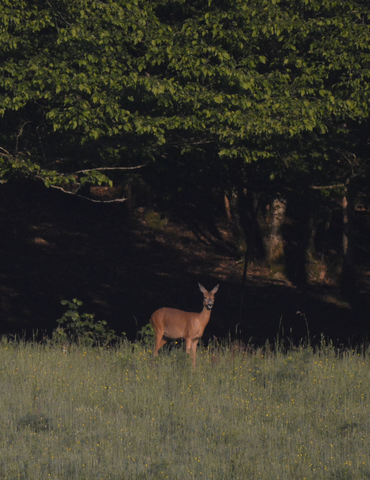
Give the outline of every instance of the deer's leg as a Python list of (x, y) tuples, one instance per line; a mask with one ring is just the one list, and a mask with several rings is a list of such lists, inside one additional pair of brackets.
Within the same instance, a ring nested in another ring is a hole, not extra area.
[(153, 356), (157, 356), (158, 355), (158, 351), (167, 341), (164, 339), (163, 334), (163, 333), (156, 335), (155, 340), (155, 346)]
[(197, 339), (193, 341), (191, 347), (192, 353), (193, 365), (195, 368), (196, 364), (196, 352), (197, 346), (199, 339)]
[[(193, 343), (191, 339), (192, 338), (185, 338), (186, 353), (190, 355), (191, 351), (192, 343)], [(194, 361), (193, 362), (194, 364)]]
[(185, 339), (186, 343), (186, 353), (189, 354), (191, 353), (192, 347), (192, 340), (189, 338), (187, 338)]

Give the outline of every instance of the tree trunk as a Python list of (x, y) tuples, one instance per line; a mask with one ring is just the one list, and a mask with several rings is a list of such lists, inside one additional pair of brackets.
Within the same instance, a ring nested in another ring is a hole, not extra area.
[(350, 181), (348, 182), (346, 192), (342, 200), (343, 224), (343, 234), (342, 238), (343, 258), (341, 281), (341, 293), (350, 302), (354, 300), (356, 295), (356, 272), (354, 254), (353, 222), (354, 212), (354, 190)]
[(243, 226), (240, 218), (239, 207), (239, 195), (238, 190), (234, 188), (229, 192), (225, 191), (224, 196), (224, 200), (225, 210), (228, 221), (232, 228), (233, 233), (237, 249), (238, 255), (242, 256), (245, 253), (247, 246), (246, 238)]
[(285, 218), (286, 208), (286, 201), (283, 199), (274, 199), (270, 204), (265, 207), (264, 212), (259, 211), (258, 220), (259, 225), (265, 252), (266, 263), (269, 265), (280, 263), (284, 258), (284, 246), (281, 228)]
[(126, 199), (126, 208), (128, 216), (128, 217), (131, 221), (133, 213), (133, 201), (132, 197), (131, 180), (129, 179), (125, 185), (124, 188), (124, 195)]
[(257, 222), (260, 205), (260, 194), (255, 194), (254, 195), (252, 191), (252, 196), (253, 200), (252, 205), (252, 211), (253, 211), (251, 228), (249, 232), (247, 244), (244, 256), (244, 265), (241, 286), (240, 298), (239, 309), (239, 322), (242, 323), (244, 303), (245, 291), (247, 275), (250, 258), (252, 254), (255, 245), (256, 233)]
[(233, 222), (233, 218), (232, 216), (230, 202), (229, 197), (230, 193), (225, 190), (224, 195), (224, 201), (225, 211), (228, 223), (229, 223), (231, 226)]

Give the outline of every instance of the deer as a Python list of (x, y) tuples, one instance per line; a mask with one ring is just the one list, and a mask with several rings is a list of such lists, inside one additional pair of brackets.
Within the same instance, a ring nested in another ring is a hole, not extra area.
[(196, 351), (197, 345), (210, 319), (211, 311), (214, 304), (214, 297), (219, 288), (219, 284), (214, 287), (209, 293), (200, 283), (198, 283), (200, 291), (202, 292), (204, 297), (203, 302), (203, 310), (199, 313), (183, 311), (179, 309), (164, 307), (157, 310), (151, 315), (150, 322), (153, 327), (155, 334), (155, 344), (153, 356), (156, 357), (160, 348), (170, 339), (184, 339), (186, 343), (186, 354), (192, 353), (193, 368), (196, 366)]

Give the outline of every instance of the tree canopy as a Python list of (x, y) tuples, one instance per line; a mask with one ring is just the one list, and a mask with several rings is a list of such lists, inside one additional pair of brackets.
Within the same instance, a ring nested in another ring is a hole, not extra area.
[(366, 1), (310, 0), (240, 0), (218, 1), (118, 0), (114, 1), (80, 0), (4, 0), (0, 8), (0, 155), (0, 171), (3, 181), (14, 175), (40, 176), (48, 185), (75, 181), (100, 182), (109, 181), (106, 168), (121, 168), (151, 163), (160, 176), (163, 168), (184, 170), (194, 182), (200, 172), (217, 171), (216, 183), (230, 184), (243, 181), (319, 184), (346, 177), (349, 157), (362, 164), (369, 157), (368, 132), (370, 96), (370, 7)]

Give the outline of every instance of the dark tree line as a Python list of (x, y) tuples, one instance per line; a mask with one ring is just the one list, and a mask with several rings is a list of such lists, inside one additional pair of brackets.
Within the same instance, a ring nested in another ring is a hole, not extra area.
[[(340, 257), (342, 291), (351, 298), (355, 284), (355, 209), (368, 210), (370, 70), (370, 7), (365, 1), (299, 0), (294, 2), (263, 0), (206, 1), (126, 0), (109, 1), (73, 0), (3, 1), (0, 10), (0, 167), (1, 183), (13, 178), (39, 178), (48, 186), (83, 195), (91, 185), (122, 185), (123, 197), (133, 199), (144, 185), (159, 202), (210, 202), (216, 192), (228, 215), (248, 261), (261, 257), (269, 264), (282, 264), (295, 283), (304, 283), (315, 260), (327, 265), (332, 251)], [(341, 249), (330, 244), (328, 233), (341, 216)], [(284, 242), (284, 235), (295, 239), (289, 247)], [(296, 219), (293, 227), (285, 220), (292, 215)], [(295, 252), (287, 251), (295, 243)]]

